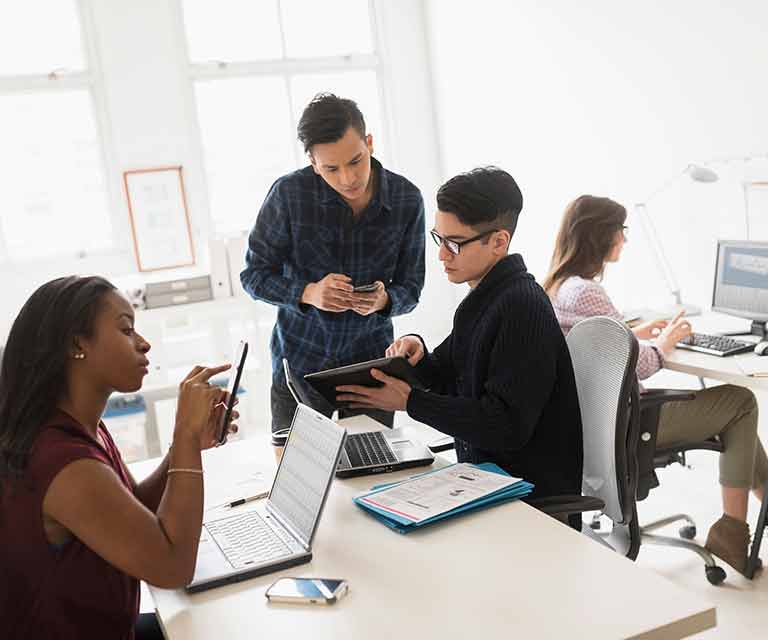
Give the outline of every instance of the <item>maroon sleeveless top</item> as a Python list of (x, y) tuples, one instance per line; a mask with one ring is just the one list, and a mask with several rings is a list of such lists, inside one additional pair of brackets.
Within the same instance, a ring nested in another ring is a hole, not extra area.
[(132, 639), (139, 608), (139, 582), (111, 565), (76, 538), (59, 547), (52, 545), (45, 535), (42, 517), (42, 503), (51, 482), (67, 464), (82, 458), (97, 459), (112, 468), (125, 486), (133, 493), (128, 474), (118, 450), (103, 423), (98, 427), (106, 447), (102, 447), (81, 425), (66, 413), (59, 411), (42, 429), (31, 450), (28, 465), (20, 481), (11, 485), (4, 483), (0, 500), (0, 610), (2, 614), (2, 636), (7, 640), (22, 638)]

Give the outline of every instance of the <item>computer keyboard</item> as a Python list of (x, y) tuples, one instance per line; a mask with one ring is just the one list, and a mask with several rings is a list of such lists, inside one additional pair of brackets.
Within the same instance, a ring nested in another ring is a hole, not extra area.
[(755, 348), (753, 343), (737, 340), (730, 337), (698, 333), (694, 333), (676, 344), (680, 348), (691, 350), (718, 356), (728, 356), (751, 351)]
[(392, 452), (383, 433), (378, 432), (368, 432), (356, 434), (348, 434), (345, 445), (345, 449), (352, 467), (371, 466), (397, 462), (397, 459)]
[(291, 550), (275, 531), (266, 524), (258, 512), (251, 511), (234, 518), (229, 517), (216, 521), (205, 523), (205, 527), (234, 568), (239, 569), (289, 555)]

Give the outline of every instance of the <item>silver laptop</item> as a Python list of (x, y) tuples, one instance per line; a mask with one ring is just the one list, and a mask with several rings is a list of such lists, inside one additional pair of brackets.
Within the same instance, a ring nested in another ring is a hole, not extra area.
[(309, 562), (312, 557), (311, 546), (343, 447), (347, 430), (306, 405), (298, 404), (282, 458), (267, 501), (254, 510), (222, 516), (205, 523), (202, 532), (194, 577), (186, 590), (196, 592)]
[[(427, 447), (413, 442), (407, 438), (395, 437), (381, 430), (348, 434), (336, 473), (337, 477), (349, 477), (395, 471), (407, 468), (430, 465), (434, 460), (434, 456)], [(283, 366), (287, 386), (297, 403), (313, 406), (318, 411), (329, 414), (335, 409), (318, 393), (311, 393), (293, 376), (288, 361), (284, 357)]]

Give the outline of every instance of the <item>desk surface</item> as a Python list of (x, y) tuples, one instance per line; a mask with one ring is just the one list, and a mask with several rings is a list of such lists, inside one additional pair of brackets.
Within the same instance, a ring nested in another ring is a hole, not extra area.
[[(354, 506), (350, 499), (381, 481), (406, 477), (408, 472), (383, 476), (335, 480), (313, 547), (312, 563), (193, 595), (180, 590), (151, 589), (160, 618), (169, 639), (214, 638), (366, 638), (417, 637), (466, 638), (478, 635), (490, 637), (566, 637), (581, 629), (593, 640), (604, 638), (680, 638), (715, 626), (715, 607), (690, 594), (660, 576), (637, 565), (522, 503), (510, 503), (404, 536), (387, 529)], [(329, 607), (301, 605), (268, 605), (263, 592), (278, 576), (346, 577), (351, 592), (337, 604)], [(226, 469), (275, 469), (267, 439), (252, 438), (205, 453), (206, 483), (219, 486), (232, 481)], [(142, 463), (136, 473), (146, 473), (149, 465)], [(359, 422), (349, 430), (360, 430)]]
[[(768, 373), (768, 356), (758, 356), (753, 353), (746, 353), (733, 356), (721, 357), (677, 348), (665, 360), (665, 368), (684, 373), (756, 389), (768, 389), (768, 377), (753, 377), (753, 373)], [(690, 318), (695, 331), (713, 333), (744, 328), (747, 321), (715, 313), (709, 313)], [(735, 338), (757, 342), (757, 336), (738, 336)]]
[(752, 353), (742, 354), (734, 356), (720, 357), (681, 349), (677, 349), (665, 359), (665, 368), (684, 373), (756, 389), (768, 389), (768, 377), (755, 377), (749, 374), (756, 372), (765, 372), (768, 376), (768, 356), (757, 356)]

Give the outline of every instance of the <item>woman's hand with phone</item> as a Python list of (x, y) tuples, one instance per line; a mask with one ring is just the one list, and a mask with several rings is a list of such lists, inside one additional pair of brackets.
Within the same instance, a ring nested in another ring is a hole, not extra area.
[(195, 366), (179, 385), (179, 390), (174, 435), (174, 441), (177, 437), (192, 438), (199, 441), (201, 450), (210, 447), (212, 441), (218, 433), (218, 429), (214, 425), (212, 418), (215, 406), (220, 403), (221, 396), (227, 392), (209, 383), (210, 378), (229, 369), (231, 365), (227, 364), (214, 367)]
[[(206, 440), (206, 445), (200, 448), (205, 449), (225, 444), (229, 435), (237, 433), (239, 428), (236, 422), (240, 416), (239, 412), (233, 408), (229, 416), (228, 425), (223, 424), (227, 412), (227, 408), (230, 398), (230, 394), (226, 391), (222, 390), (222, 394), (219, 401), (214, 407), (210, 417), (206, 436), (211, 435), (212, 441)], [(236, 398), (233, 404), (233, 407), (239, 403), (239, 399)]]

